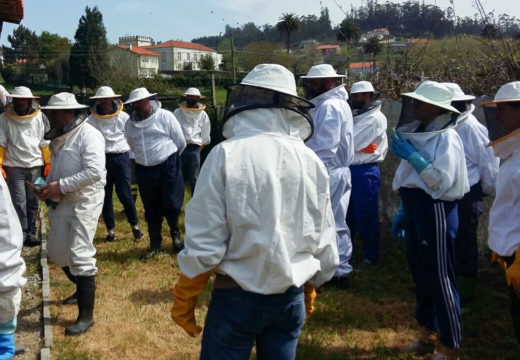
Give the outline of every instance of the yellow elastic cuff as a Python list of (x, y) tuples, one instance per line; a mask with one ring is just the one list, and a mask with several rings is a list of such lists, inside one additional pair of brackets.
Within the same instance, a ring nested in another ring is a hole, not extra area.
[(45, 164), (49, 164), (51, 161), (51, 156), (50, 152), (49, 147), (41, 147), (41, 151), (43, 156), (44, 162)]
[(5, 147), (0, 146), (0, 165), (2, 165), (4, 160), (5, 151)]

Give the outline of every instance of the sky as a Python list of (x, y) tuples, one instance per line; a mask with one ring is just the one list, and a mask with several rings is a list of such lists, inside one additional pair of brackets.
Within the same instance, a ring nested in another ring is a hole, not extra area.
[[(43, 30), (73, 39), (80, 17), (84, 14), (86, 6), (98, 6), (103, 16), (109, 42), (117, 44), (119, 36), (134, 35), (150, 36), (156, 41), (178, 40), (187, 41), (198, 37), (223, 33), (226, 24), (235, 27), (252, 21), (258, 25), (268, 24), (275, 25), (282, 13), (294, 13), (298, 15), (319, 15), (321, 6), (328, 8), (333, 25), (340, 23), (344, 17), (343, 11), (349, 11), (351, 6), (358, 7), (362, 0), (204, 0), (192, 1), (170, 0), (99, 0), (95, 1), (73, 0), (24, 0), (24, 18), (21, 23), (39, 35)], [(496, 14), (506, 13), (520, 19), (520, 7), (517, 0), (481, 0), (487, 12), (494, 10)], [(477, 11), (474, 5), (474, 0), (453, 0), (457, 16), (473, 16)], [(8, 45), (7, 36), (18, 26), (5, 22), (0, 38), (0, 44)], [(450, 0), (423, 0), (428, 4), (435, 4), (444, 9), (450, 6)], [(404, 0), (393, 0), (393, 2), (404, 2)]]

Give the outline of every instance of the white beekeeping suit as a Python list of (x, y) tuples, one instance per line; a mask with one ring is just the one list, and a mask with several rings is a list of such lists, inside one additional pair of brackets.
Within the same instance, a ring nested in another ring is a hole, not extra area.
[(173, 113), (179, 122), (181, 126), (187, 144), (206, 145), (210, 143), (210, 121), (209, 117), (205, 111), (206, 105), (198, 104), (198, 108), (194, 109), (185, 107), (185, 103), (180, 105)]
[[(376, 100), (372, 106), (366, 111), (353, 116), (353, 122), (354, 143), (355, 151), (354, 158), (351, 165), (374, 163), (383, 161), (388, 151), (388, 142), (386, 133), (387, 125), (387, 120), (385, 116), (381, 111), (382, 101)], [(377, 148), (372, 152), (361, 152), (371, 144), (376, 144)]]
[(25, 285), (26, 280), (23, 276), (26, 268), (21, 253), (23, 242), (22, 230), (15, 210), (12, 204), (11, 198), (5, 180), (0, 177), (0, 277), (0, 324), (10, 321), (16, 316), (19, 308), (21, 296), (20, 288)]
[(87, 121), (98, 130), (102, 133), (105, 140), (105, 153), (123, 153), (131, 150), (127, 142), (125, 134), (125, 125), (129, 118), (129, 115), (123, 111), (123, 103), (119, 100), (114, 102), (118, 107), (114, 113), (109, 115), (101, 115), (94, 112), (90, 115)]
[(349, 167), (354, 159), (354, 141), (352, 113), (347, 102), (348, 94), (344, 86), (340, 85), (310, 100), (316, 107), (311, 110), (314, 126), (314, 135), (306, 142), (307, 146), (313, 150), (324, 163), (330, 176), (330, 194), (338, 238), (338, 246), (340, 262), (335, 274), (336, 277), (342, 277), (352, 272), (352, 267), (349, 263), (352, 253), (351, 235), (346, 223), (346, 216), (350, 197), (351, 185), (351, 177)]

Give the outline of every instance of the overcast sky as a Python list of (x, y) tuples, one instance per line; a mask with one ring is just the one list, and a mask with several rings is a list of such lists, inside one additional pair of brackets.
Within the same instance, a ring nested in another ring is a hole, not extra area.
[[(194, 38), (207, 35), (217, 35), (224, 31), (225, 25), (238, 26), (248, 22), (253, 22), (258, 25), (267, 24), (275, 24), (282, 13), (291, 12), (300, 15), (319, 15), (321, 6), (328, 7), (333, 25), (338, 24), (344, 17), (340, 5), (346, 12), (352, 6), (358, 7), (362, 0), (231, 0), (205, 0), (191, 1), (169, 0), (99, 0), (95, 1), (73, 0), (24, 0), (25, 16), (21, 23), (38, 34), (45, 30), (68, 38), (72, 40), (80, 18), (84, 13), (85, 6), (97, 6), (102, 13), (109, 41), (116, 44), (119, 36), (136, 35), (150, 36), (156, 41), (178, 40), (189, 41)], [(487, 12), (494, 10), (498, 14), (505, 13), (520, 18), (520, 8), (518, 0), (481, 0)], [(474, 0), (454, 0), (455, 10), (458, 16), (472, 16), (477, 12), (474, 6)], [(4, 23), (0, 43), (8, 45), (7, 37), (17, 25)], [(425, 0), (426, 3), (435, 4), (444, 9), (450, 5), (450, 0)]]

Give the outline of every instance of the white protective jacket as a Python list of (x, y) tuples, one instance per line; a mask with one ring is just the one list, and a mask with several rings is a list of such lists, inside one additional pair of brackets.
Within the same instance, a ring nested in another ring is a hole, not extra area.
[(182, 130), (187, 144), (206, 145), (210, 143), (210, 134), (211, 126), (209, 117), (204, 110), (206, 106), (198, 103), (199, 107), (197, 109), (187, 108), (185, 103), (179, 104), (179, 106), (173, 113), (181, 125)]
[(50, 230), (49, 235), (48, 249), (50, 258), (60, 267), (69, 266), (72, 275), (87, 276), (95, 275), (97, 271), (94, 256), (96, 251), (93, 245), (93, 240), (102, 208), (104, 196), (104, 188), (106, 181), (105, 158), (105, 145), (103, 135), (84, 120), (79, 126), (67, 133), (51, 141), (50, 145), (52, 168), (46, 182), (59, 181), (62, 196), (58, 199), (53, 199), (59, 203), (55, 209), (49, 208), (48, 213)]
[(25, 116), (18, 116), (14, 111), (12, 103), (6, 106), (4, 113), (0, 114), (0, 146), (5, 148), (5, 156), (3, 165), (8, 166), (26, 168), (41, 166), (44, 164), (41, 148), (49, 146), (49, 141), (44, 139), (44, 135), (49, 129), (49, 124), (47, 119), (40, 110), (39, 105), (34, 104), (34, 112)]
[(429, 125), (426, 132), (415, 132), (420, 123), (418, 120), (397, 129), (404, 135), (423, 157), (431, 163), (420, 175), (407, 160), (402, 160), (396, 171), (393, 182), (393, 189), (397, 191), (400, 187), (411, 188), (421, 188), (433, 198), (445, 201), (454, 201), (462, 198), (469, 190), (469, 185), (462, 141), (453, 127), (442, 128), (446, 121), (445, 116), (441, 116)]
[(23, 235), (21, 226), (16, 212), (12, 203), (11, 197), (5, 180), (0, 175), (0, 324), (10, 321), (17, 315), (19, 309), (21, 297), (21, 292), (20, 288), (25, 285), (26, 280), (23, 276), (26, 269), (24, 261), (21, 256), (21, 252), (23, 244)]
[[(383, 161), (388, 151), (388, 143), (386, 131), (387, 129), (387, 120), (385, 116), (381, 111), (382, 101), (377, 101), (372, 108), (367, 111), (353, 117), (353, 127), (355, 151), (353, 160), (351, 165), (369, 164)], [(377, 144), (377, 148), (374, 153), (365, 153), (360, 151), (373, 143)]]
[(100, 115), (94, 112), (89, 117), (87, 121), (98, 130), (101, 132), (105, 140), (105, 153), (116, 154), (128, 152), (130, 149), (126, 139), (125, 128), (126, 123), (130, 116), (126, 112), (122, 111), (123, 107), (123, 103), (120, 103), (120, 107), (114, 114), (106, 115)]
[(172, 112), (161, 108), (161, 103), (158, 101), (151, 101), (151, 112), (148, 118), (140, 121), (133, 116), (131, 116), (125, 127), (126, 136), (131, 149), (134, 153), (136, 163), (145, 166), (152, 166), (157, 165), (165, 161), (171, 155), (176, 152), (180, 155), (186, 146), (186, 142), (180, 125)]
[(316, 155), (307, 148), (299, 136), (299, 129), (294, 125), (301, 122), (302, 117), (291, 110), (277, 108), (246, 110), (232, 117), (226, 122), (224, 133), (233, 137), (213, 148), (202, 167), (193, 198), (186, 207), (186, 225), (185, 248), (177, 257), (182, 272), (191, 278), (211, 270), (231, 276), (244, 290), (262, 294), (282, 293), (292, 286), (300, 286), (307, 282), (319, 286), (331, 278), (338, 263), (338, 253), (329, 193), (329, 179), (325, 168)]
[(488, 234), (489, 232), (488, 244), (491, 250), (501, 256), (512, 256), (520, 245), (520, 136), (520, 129), (498, 140), (493, 143), (494, 154), (502, 160), (497, 178), (496, 187), (496, 197), (489, 213), (489, 217)]
[(463, 142), (469, 183), (470, 187), (476, 184), (480, 181), (483, 192), (488, 195), (493, 193), (495, 188), (496, 177), (498, 173), (500, 159), (494, 156), (493, 149), (487, 146), (489, 142), (488, 132), (485, 126), (478, 121), (472, 113), (474, 110), (475, 106), (471, 104), (471, 109), (463, 113), (458, 117), (455, 129)]
[(331, 202), (334, 215), (337, 234), (340, 262), (335, 274), (339, 277), (348, 275), (353, 269), (349, 263), (352, 255), (352, 244), (349, 230), (346, 221), (346, 217), (350, 198), (351, 184), (350, 166), (354, 157), (354, 145), (353, 122), (351, 110), (347, 102), (348, 94), (344, 86), (341, 85), (318, 96), (310, 101), (316, 106), (311, 110), (314, 126), (314, 134), (305, 144), (312, 149), (324, 163), (330, 176), (330, 186)]

